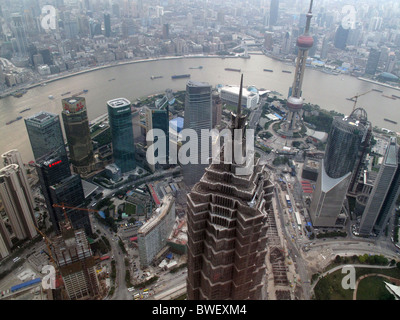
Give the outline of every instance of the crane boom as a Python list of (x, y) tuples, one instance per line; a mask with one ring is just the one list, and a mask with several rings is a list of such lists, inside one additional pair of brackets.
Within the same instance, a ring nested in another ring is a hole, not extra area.
[(354, 100), (354, 103), (352, 111), (354, 111), (356, 107), (357, 102), (359, 97), (363, 96), (371, 92), (372, 91), (373, 91), (372, 89), (368, 91), (361, 94), (355, 96), (351, 98), (350, 99), (350, 100)]

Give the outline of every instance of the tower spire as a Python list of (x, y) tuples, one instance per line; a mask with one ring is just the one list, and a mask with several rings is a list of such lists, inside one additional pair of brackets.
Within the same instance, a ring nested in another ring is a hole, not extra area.
[(286, 136), (292, 136), (293, 132), (301, 129), (297, 122), (301, 117), (301, 113), (303, 105), (302, 92), (302, 84), (304, 76), (308, 53), (309, 49), (313, 47), (314, 41), (313, 37), (309, 34), (312, 16), (313, 18), (312, 11), (313, 0), (310, 0), (310, 5), (309, 10), (307, 14), (307, 18), (305, 30), (304, 34), (299, 36), (296, 42), (296, 45), (298, 49), (298, 57), (297, 55), (295, 74), (293, 84), (287, 102), (287, 107), (289, 111), (286, 123), (283, 130)]
[(242, 111), (241, 113), (242, 102), (241, 104), (242, 99), (243, 81), (243, 73), (241, 76), (241, 79), (239, 93), (238, 103), (235, 121), (234, 126), (235, 129), (240, 129), (240, 124), (241, 115)]

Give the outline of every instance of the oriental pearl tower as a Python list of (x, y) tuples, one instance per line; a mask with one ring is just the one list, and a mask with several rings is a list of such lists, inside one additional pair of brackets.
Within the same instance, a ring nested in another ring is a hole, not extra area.
[(288, 136), (292, 136), (294, 131), (295, 132), (299, 131), (301, 127), (298, 122), (301, 117), (301, 113), (303, 105), (303, 98), (301, 97), (302, 91), (301, 92), (302, 85), (308, 53), (308, 49), (312, 48), (314, 42), (313, 37), (309, 35), (310, 25), (312, 16), (312, 10), (313, 0), (311, 0), (309, 11), (306, 16), (306, 25), (304, 34), (298, 37), (296, 44), (298, 49), (298, 53), (295, 72), (294, 81), (292, 86), (292, 90), (290, 96), (287, 101), (288, 114), (286, 122), (282, 126), (282, 130), (284, 134)]

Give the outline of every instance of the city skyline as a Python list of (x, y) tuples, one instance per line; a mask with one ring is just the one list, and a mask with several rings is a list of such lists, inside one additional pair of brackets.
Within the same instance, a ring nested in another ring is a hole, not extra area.
[[(214, 307), (217, 300), (393, 300), (400, 297), (393, 285), (400, 282), (400, 153), (396, 102), (400, 97), (400, 6), (398, 2), (300, 0), (196, 1), (120, 0), (54, 0), (45, 5), (41, 0), (5, 1), (0, 6), (0, 118), (5, 123), (0, 130), (4, 137), (0, 175), (0, 300), (145, 300), (159, 302), (151, 314), (163, 314), (163, 300), (208, 300)], [(151, 130), (163, 131), (166, 156), (151, 153), (160, 143)], [(240, 313), (252, 308), (246, 301), (231, 310)], [(34, 160), (21, 155), (24, 144), (29, 144)], [(373, 277), (359, 278), (359, 271)], [(224, 144), (214, 153), (215, 144)]]

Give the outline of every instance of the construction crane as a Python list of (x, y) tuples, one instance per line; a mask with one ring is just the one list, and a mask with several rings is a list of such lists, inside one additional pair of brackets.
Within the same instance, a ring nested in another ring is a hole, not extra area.
[(57, 266), (55, 261), (52, 255), (52, 251), (51, 250), (50, 245), (52, 245), (52, 243), (48, 237), (41, 231), (35, 226), (36, 229), (40, 234), (43, 238), (46, 244), (48, 251), (48, 253), (46, 253), (49, 257), (51, 261), (56, 268), (57, 270)]
[(65, 209), (70, 209), (83, 211), (94, 212), (101, 212), (98, 210), (86, 208), (74, 207), (66, 205), (63, 203), (59, 204), (53, 204), (53, 207), (58, 208), (62, 208), (63, 210), (64, 215), (66, 222), (70, 222), (69, 218), (68, 217)]
[(352, 111), (354, 111), (356, 107), (357, 102), (359, 97), (363, 96), (371, 92), (372, 91), (373, 91), (372, 89), (364, 93), (360, 94), (357, 95), (353, 97), (348, 99), (348, 100), (353, 101), (354, 101), (354, 103)]

